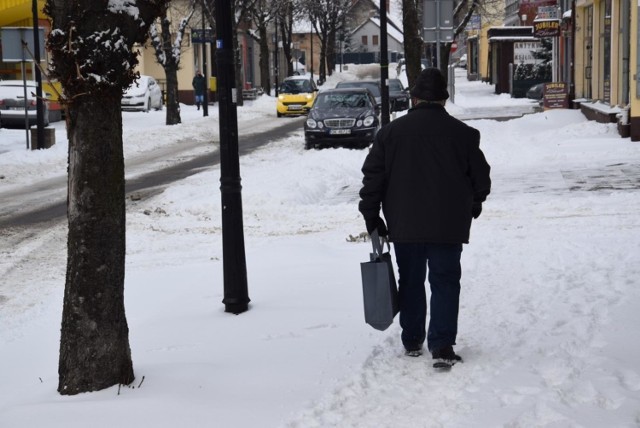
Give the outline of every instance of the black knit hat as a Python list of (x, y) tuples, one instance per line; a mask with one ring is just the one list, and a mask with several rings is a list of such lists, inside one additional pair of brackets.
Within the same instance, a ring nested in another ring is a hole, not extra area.
[(415, 85), (410, 92), (411, 96), (426, 101), (442, 101), (449, 98), (449, 94), (447, 90), (447, 86), (446, 79), (438, 68), (425, 68), (420, 74), (416, 80)]

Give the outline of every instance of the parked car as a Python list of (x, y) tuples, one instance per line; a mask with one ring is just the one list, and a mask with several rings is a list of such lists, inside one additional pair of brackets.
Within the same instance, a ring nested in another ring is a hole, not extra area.
[[(25, 82), (21, 80), (6, 80), (0, 82), (0, 127), (10, 126), (13, 127), (25, 127)], [(26, 81), (26, 94), (27, 116), (28, 125), (33, 127), (37, 122), (37, 102), (36, 93), (37, 83), (34, 81)], [(48, 103), (43, 101), (44, 124), (49, 125)], [(47, 98), (49, 94), (43, 92), (43, 97)]]
[(400, 79), (389, 79), (389, 89), (390, 111), (391, 112), (407, 110), (410, 105), (410, 97), (408, 89), (404, 87)]
[(304, 125), (305, 139), (305, 149), (340, 146), (354, 148), (366, 148), (372, 143), (380, 126), (378, 117), (379, 109), (373, 96), (367, 88), (350, 88), (325, 89), (319, 93)]
[(163, 107), (163, 97), (161, 88), (155, 79), (150, 76), (142, 75), (124, 92), (121, 102), (121, 106), (122, 110), (130, 110), (147, 112), (152, 108), (156, 110), (161, 110)]
[(465, 53), (466, 54), (462, 54), (457, 62), (457, 66), (461, 68), (466, 68), (467, 66), (467, 54)]
[[(405, 58), (401, 58), (398, 62), (396, 68), (396, 74), (398, 78), (402, 73), (406, 72), (406, 60)], [(431, 61), (425, 58), (421, 58), (421, 69), (423, 69), (431, 67)]]
[(306, 73), (306, 69), (305, 65), (299, 62), (294, 60), (293, 62), (292, 60), (293, 75), (299, 75), (304, 76)]
[[(389, 100), (390, 112), (399, 111), (409, 108), (409, 96), (399, 79), (389, 79)], [(369, 89), (374, 96), (377, 105), (381, 107), (382, 103), (381, 84), (379, 80), (359, 80), (355, 81), (347, 81), (339, 82), (336, 86), (336, 88), (354, 87), (363, 87)]]
[(544, 83), (539, 83), (530, 87), (526, 92), (526, 97), (530, 99), (538, 100), (542, 100), (543, 96), (544, 87)]
[(304, 76), (292, 76), (284, 79), (279, 88), (279, 93), (276, 108), (278, 117), (285, 115), (296, 115), (307, 114), (311, 108), (318, 92), (318, 88), (312, 79)]
[(347, 81), (339, 82), (336, 86), (336, 88), (365, 88), (369, 90), (373, 95), (375, 99), (378, 106), (381, 106), (382, 101), (381, 88), (381, 84), (379, 80), (355, 80), (353, 81)]

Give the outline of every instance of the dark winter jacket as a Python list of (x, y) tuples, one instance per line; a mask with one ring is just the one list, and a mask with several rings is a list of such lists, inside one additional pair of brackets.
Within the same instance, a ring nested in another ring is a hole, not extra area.
[(395, 242), (468, 243), (473, 204), (484, 202), (490, 191), (490, 167), (479, 147), (480, 139), (479, 131), (450, 116), (442, 105), (433, 103), (420, 103), (405, 115), (388, 124), (379, 131), (362, 168), (364, 176), (360, 197), (359, 209), (366, 220), (375, 219), (379, 214), (381, 205), (387, 224), (390, 240)]
[(192, 85), (194, 89), (195, 95), (204, 95), (205, 89), (205, 79), (203, 75), (197, 75), (193, 78), (192, 83)]

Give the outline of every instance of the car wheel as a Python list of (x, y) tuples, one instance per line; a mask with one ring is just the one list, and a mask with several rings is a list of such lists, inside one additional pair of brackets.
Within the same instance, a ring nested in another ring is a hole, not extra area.
[(156, 111), (159, 111), (163, 109), (163, 101), (161, 97), (158, 104), (158, 108), (157, 106)]
[(281, 117), (284, 115), (282, 114), (281, 113), (277, 111), (277, 117)]
[(151, 104), (151, 100), (150, 96), (147, 100), (145, 105), (143, 109), (144, 112), (149, 112)]

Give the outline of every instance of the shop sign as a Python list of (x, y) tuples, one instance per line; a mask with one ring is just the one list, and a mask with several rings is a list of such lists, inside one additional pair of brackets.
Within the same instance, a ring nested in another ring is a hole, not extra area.
[(560, 34), (560, 21), (556, 19), (551, 19), (549, 20), (534, 20), (533, 25), (533, 29), (534, 37), (540, 38), (551, 37), (558, 37)]
[(544, 83), (543, 94), (543, 105), (544, 109), (569, 108), (568, 91), (568, 85), (564, 82), (550, 82)]

